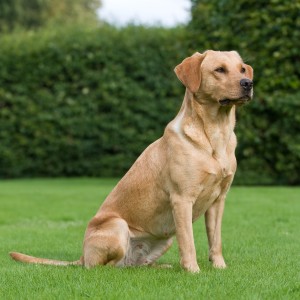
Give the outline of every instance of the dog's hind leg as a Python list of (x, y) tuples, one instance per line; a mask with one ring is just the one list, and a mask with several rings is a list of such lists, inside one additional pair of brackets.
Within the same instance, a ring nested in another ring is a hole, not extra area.
[(106, 220), (95, 226), (94, 224), (88, 228), (85, 239), (83, 249), (84, 254), (83, 257), (84, 267), (90, 268), (99, 265), (116, 265), (126, 254), (129, 243), (129, 231), (128, 227), (127, 222), (122, 219), (118, 218), (112, 218)]
[(117, 266), (139, 266), (154, 265), (158, 258), (159, 258), (171, 247), (172, 243), (172, 238), (166, 239), (155, 239), (147, 237), (139, 238), (131, 238), (129, 246), (127, 250), (126, 254), (123, 259), (118, 262)]
[(163, 240), (159, 240), (153, 243), (151, 249), (151, 251), (146, 259), (145, 263), (150, 265), (158, 267), (160, 266), (163, 267), (161, 268), (166, 267), (168, 268), (172, 266), (167, 264), (158, 265), (156, 262), (162, 255), (168, 251), (171, 246), (173, 242), (173, 238), (168, 238), (170, 239)]

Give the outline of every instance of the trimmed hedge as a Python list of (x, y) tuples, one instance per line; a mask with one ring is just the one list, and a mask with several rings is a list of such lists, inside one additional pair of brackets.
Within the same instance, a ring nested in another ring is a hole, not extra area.
[(240, 184), (300, 184), (300, 121), (300, 92), (291, 95), (279, 93), (264, 97), (259, 95), (254, 97), (252, 102), (238, 110), (236, 130), (238, 141), (237, 153), (238, 167), (236, 175), (235, 183)]
[(58, 31), (50, 30), (3, 38), (0, 44), (0, 141), (0, 177), (52, 176), (118, 176), (125, 172), (145, 147), (162, 134), (165, 126), (179, 108), (183, 95), (183, 88), (178, 82), (173, 71), (174, 66), (187, 54), (182, 44), (183, 29), (148, 29), (140, 27), (130, 27), (120, 30), (106, 26), (99, 29), (71, 28)]
[[(0, 178), (50, 176), (122, 176), (141, 152), (153, 141), (161, 136), (166, 125), (175, 115), (179, 109), (184, 95), (184, 88), (175, 76), (173, 69), (181, 60), (193, 51), (187, 50), (187, 32), (182, 28), (169, 29), (134, 27), (119, 29), (107, 26), (98, 28), (75, 27), (58, 30), (49, 29), (34, 33), (17, 34), (1, 37), (0, 45)], [(299, 140), (300, 122), (299, 110), (300, 106), (299, 94), (288, 95), (281, 93), (277, 96), (270, 93), (265, 97), (261, 88), (263, 84), (261, 77), (260, 85), (255, 89), (256, 95), (253, 102), (238, 111), (237, 131), (238, 139), (237, 157), (239, 164), (235, 184), (299, 184), (300, 154)]]

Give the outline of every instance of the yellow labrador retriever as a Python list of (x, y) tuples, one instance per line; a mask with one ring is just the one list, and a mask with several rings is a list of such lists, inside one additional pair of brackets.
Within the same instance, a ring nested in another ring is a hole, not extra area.
[(235, 149), (237, 142), (234, 132), (236, 107), (251, 100), (253, 93), (253, 69), (244, 63), (236, 51), (222, 52), (209, 50), (202, 54), (197, 53), (185, 59), (175, 69), (176, 75), (186, 88), (183, 104), (177, 116), (168, 124), (162, 137), (150, 145), (141, 155), (108, 196), (87, 227), (83, 245), (83, 255), (79, 261), (69, 262), (38, 258), (14, 252), (10, 253), (13, 259), (24, 262), (58, 265), (82, 265), (88, 268), (100, 265), (131, 266), (151, 265), (168, 250), (172, 243), (172, 237), (176, 234), (179, 247), (181, 267), (190, 272), (199, 272), (193, 236), (192, 224), (204, 213), (209, 246), (209, 258), (215, 268), (226, 268), (222, 253), (221, 238), (221, 224), (226, 194), (232, 182), (236, 169)]

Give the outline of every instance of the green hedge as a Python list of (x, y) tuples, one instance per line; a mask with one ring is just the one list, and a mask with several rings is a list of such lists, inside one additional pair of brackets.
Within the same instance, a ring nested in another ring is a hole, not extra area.
[[(183, 58), (192, 53), (193, 48), (188, 49), (187, 43), (190, 32), (180, 28), (171, 29), (132, 27), (121, 29), (105, 26), (98, 29), (74, 26), (73, 28), (49, 29), (34, 33), (16, 34), (2, 37), (0, 41), (0, 178), (47, 176), (121, 176), (130, 166), (147, 145), (162, 135), (165, 126), (175, 115), (179, 109), (184, 95), (184, 89), (174, 74), (173, 69)], [(284, 92), (277, 96), (262, 91), (263, 78), (260, 78), (260, 85), (255, 89), (256, 95), (252, 103), (238, 111), (237, 131), (239, 140), (237, 155), (239, 165), (235, 183), (240, 184), (299, 184), (300, 155), (299, 142), (300, 121), (299, 112), (300, 105), (299, 94), (288, 95)]]
[(300, 184), (300, 101), (300, 92), (291, 95), (279, 93), (264, 97), (259, 95), (255, 96), (253, 101), (246, 106), (241, 108), (237, 114), (237, 122), (236, 129), (238, 140), (237, 154), (238, 166), (235, 183), (240, 184)]
[(145, 147), (162, 134), (165, 126), (179, 108), (183, 95), (183, 90), (173, 71), (174, 66), (187, 54), (182, 44), (184, 31), (180, 28), (167, 30), (156, 28), (131, 27), (121, 30), (110, 27), (104, 27), (93, 29), (75, 27), (58, 31), (50, 30), (36, 33), (18, 34), (8, 37), (4, 37), (0, 43), (0, 141), (0, 177), (46, 176), (118, 176), (125, 172)]

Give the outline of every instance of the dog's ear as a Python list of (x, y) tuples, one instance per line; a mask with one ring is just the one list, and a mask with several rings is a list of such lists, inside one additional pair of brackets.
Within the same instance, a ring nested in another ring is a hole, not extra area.
[(247, 70), (247, 75), (249, 75), (249, 79), (253, 80), (253, 68), (249, 65), (245, 64), (246, 72)]
[(197, 92), (200, 86), (201, 80), (200, 67), (205, 55), (198, 52), (196, 52), (196, 53), (189, 57), (183, 60), (181, 64), (177, 65), (174, 70), (178, 78), (185, 86), (187, 88), (193, 93)]

